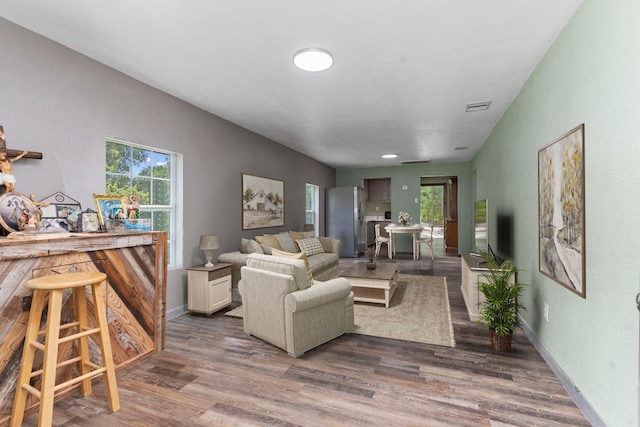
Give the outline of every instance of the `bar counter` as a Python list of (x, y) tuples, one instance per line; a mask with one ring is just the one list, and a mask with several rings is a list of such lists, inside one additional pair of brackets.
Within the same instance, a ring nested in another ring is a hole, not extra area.
[[(146, 355), (164, 348), (166, 319), (167, 234), (163, 232), (142, 232), (138, 233), (71, 233), (66, 237), (56, 237), (28, 240), (0, 239), (0, 427), (9, 424), (31, 300), (31, 293), (25, 285), (28, 280), (43, 276), (82, 271), (99, 271), (107, 274), (106, 296), (109, 327), (114, 360), (117, 370), (130, 365)], [(62, 320), (67, 322), (74, 307), (66, 292)], [(60, 347), (60, 358), (66, 359), (76, 350), (70, 345)], [(58, 383), (71, 376), (70, 366), (58, 370)], [(35, 411), (38, 405), (37, 401), (28, 400), (28, 413)], [(34, 369), (41, 367), (42, 354), (37, 351)], [(91, 342), (91, 355), (99, 357), (99, 348)], [(89, 316), (93, 310), (90, 298)], [(39, 388), (39, 379), (35, 386)]]

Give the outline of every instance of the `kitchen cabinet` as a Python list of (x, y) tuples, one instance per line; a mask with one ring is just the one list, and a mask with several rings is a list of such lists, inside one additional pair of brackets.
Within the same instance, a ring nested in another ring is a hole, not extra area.
[(367, 201), (387, 202), (391, 201), (391, 178), (379, 178), (377, 179), (369, 179), (365, 181), (365, 186), (367, 190)]

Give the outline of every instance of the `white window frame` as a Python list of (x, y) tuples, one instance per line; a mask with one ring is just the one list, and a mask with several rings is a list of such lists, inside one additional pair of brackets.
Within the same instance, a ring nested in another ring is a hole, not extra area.
[[(168, 260), (169, 258), (168, 269), (174, 269), (181, 268), (183, 264), (183, 245), (182, 232), (178, 238), (178, 232), (183, 229), (183, 203), (182, 199), (183, 165), (183, 154), (150, 146), (143, 145), (113, 138), (106, 138), (105, 143), (105, 150), (107, 143), (115, 143), (138, 149), (146, 150), (169, 155), (171, 159), (170, 194), (170, 203), (169, 207), (162, 205), (140, 205), (140, 211), (160, 211), (164, 210), (169, 212), (170, 220), (170, 229), (168, 233)], [(108, 172), (105, 163), (105, 180)]]
[[(314, 184), (306, 183), (305, 186), (305, 223), (307, 223), (307, 218), (310, 214), (313, 218), (314, 232), (316, 236), (319, 235), (319, 186)], [(308, 188), (313, 188), (313, 199), (312, 203), (313, 205), (311, 210), (306, 210), (307, 196)]]

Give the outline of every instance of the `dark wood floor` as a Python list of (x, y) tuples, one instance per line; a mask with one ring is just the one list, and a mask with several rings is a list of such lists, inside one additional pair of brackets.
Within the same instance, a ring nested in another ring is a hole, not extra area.
[[(243, 334), (242, 320), (217, 313), (210, 317), (185, 315), (168, 322), (167, 348), (118, 373), (121, 410), (113, 414), (108, 411), (103, 382), (95, 384), (93, 395), (83, 398), (77, 392), (55, 405), (55, 426), (197, 426), (220, 425), (251, 426), (521, 426), (590, 426), (552, 372), (520, 331), (516, 331), (512, 354), (501, 354), (491, 351), (486, 331), (468, 319), (460, 291), (460, 257), (439, 255), (433, 263), (429, 258), (415, 262), (409, 259), (396, 261), (402, 273), (447, 276), (457, 347), (451, 348), (351, 334), (340, 337), (295, 359), (269, 344)], [(37, 426), (36, 414), (25, 420), (25, 426)], [(340, 264), (349, 265), (354, 260), (342, 260)]]

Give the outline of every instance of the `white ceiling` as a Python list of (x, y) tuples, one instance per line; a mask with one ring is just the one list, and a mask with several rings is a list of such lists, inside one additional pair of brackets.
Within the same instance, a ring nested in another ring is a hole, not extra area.
[[(316, 2), (296, 0), (179, 0), (96, 1), (79, 0), (0, 0), (0, 16), (201, 108), (337, 168), (397, 165), (404, 161), (454, 162), (471, 160), (582, 0), (325, 0)], [(291, 55), (303, 47), (320, 47), (332, 51), (336, 62), (330, 70), (314, 74), (294, 68)], [(465, 114), (466, 104), (491, 101), (490, 110)], [(396, 160), (384, 160), (379, 156), (389, 151), (400, 155)]]

